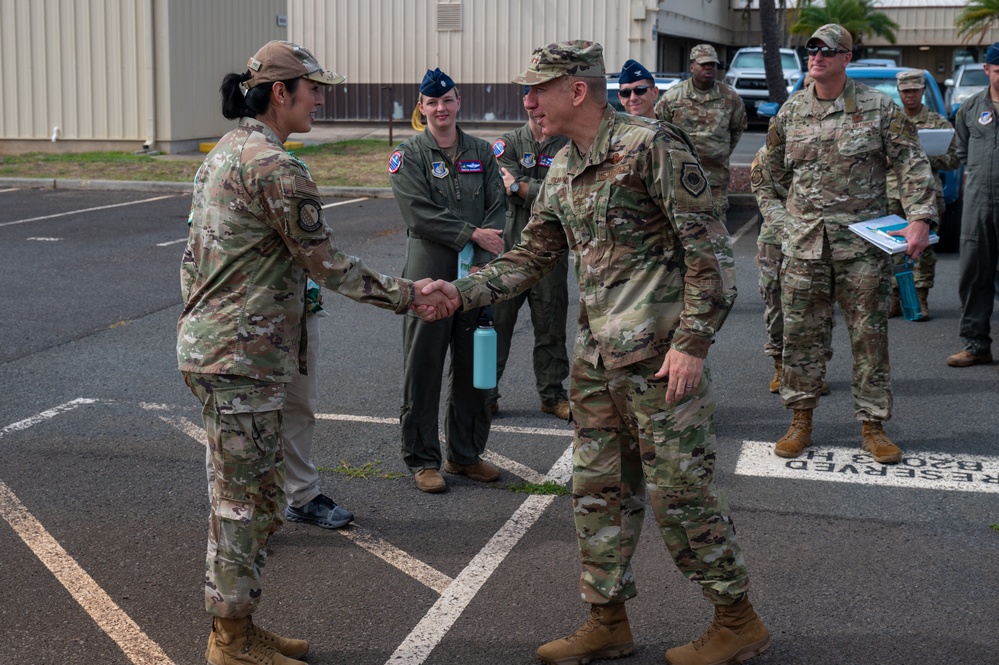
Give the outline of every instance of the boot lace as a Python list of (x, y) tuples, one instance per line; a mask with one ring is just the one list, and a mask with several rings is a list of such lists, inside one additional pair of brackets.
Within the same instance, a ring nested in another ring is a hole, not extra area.
[(719, 633), (722, 627), (716, 618), (701, 636), (696, 640), (692, 642), (692, 645), (695, 650), (701, 649)]
[(246, 624), (244, 645), (242, 652), (246, 657), (262, 664), (273, 664), (277, 651), (275, 647), (265, 641), (259, 633), (260, 629), (256, 628), (250, 619)]
[(599, 619), (592, 614), (585, 624), (573, 634), (568, 636), (565, 638), (566, 642), (573, 642), (584, 638), (591, 633), (599, 628), (600, 624)]

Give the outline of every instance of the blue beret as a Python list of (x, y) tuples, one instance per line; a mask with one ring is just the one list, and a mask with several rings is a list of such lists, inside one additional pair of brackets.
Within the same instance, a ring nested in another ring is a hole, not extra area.
[(999, 42), (995, 42), (987, 49), (985, 57), (985, 64), (995, 65), (999, 64)]
[(454, 81), (446, 74), (442, 72), (438, 67), (431, 71), (428, 69), (422, 81), (420, 88), (420, 94), (430, 97), (438, 98), (443, 96), (455, 87)]
[(655, 79), (650, 72), (642, 65), (633, 59), (629, 59), (623, 66), (618, 79), (619, 84), (625, 84), (648, 79)]

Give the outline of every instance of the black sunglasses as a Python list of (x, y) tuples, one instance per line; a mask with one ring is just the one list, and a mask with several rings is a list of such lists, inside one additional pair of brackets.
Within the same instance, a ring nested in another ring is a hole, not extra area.
[(808, 47), (806, 50), (809, 56), (814, 56), (820, 52), (824, 58), (831, 58), (838, 54), (843, 54), (851, 52), (849, 50), (837, 49), (829, 47)]
[(639, 96), (644, 95), (651, 88), (648, 86), (637, 86), (631, 89), (627, 89), (619, 90), (619, 97), (623, 99), (629, 99), (633, 93)]

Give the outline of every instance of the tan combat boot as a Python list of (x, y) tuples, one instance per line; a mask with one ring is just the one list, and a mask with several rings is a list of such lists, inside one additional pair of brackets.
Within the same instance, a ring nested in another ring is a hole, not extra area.
[(563, 398), (551, 403), (542, 403), (541, 411), (545, 413), (554, 415), (558, 418), (567, 421), (571, 420), (571, 410), (569, 400)]
[(805, 448), (811, 445), (812, 425), (812, 409), (794, 409), (792, 422), (787, 432), (775, 445), (774, 452), (777, 456), (788, 458), (797, 458)]
[(284, 638), (255, 627), (250, 617), (231, 619), (215, 617), (206, 652), (206, 658), (209, 665), (303, 665), (302, 661), (283, 655), (274, 644), (278, 643), (291, 650), (306, 650), (296, 655), (302, 655), (309, 650), (306, 641)]
[(862, 426), (863, 449), (869, 451), (875, 461), (884, 464), (891, 464), (898, 463), (901, 458), (901, 450), (889, 440), (880, 421), (863, 421)]
[(742, 600), (731, 606), (716, 606), (712, 624), (700, 638), (683, 646), (671, 649), (666, 652), (666, 662), (670, 665), (724, 665), (742, 662), (761, 654), (769, 648), (771, 640), (767, 629), (755, 612), (747, 597), (743, 596)]
[(781, 356), (774, 356), (773, 359), (775, 373), (769, 385), (769, 392), (773, 394), (779, 393), (780, 389), (782, 374), (782, 360)]
[(543, 645), (537, 649), (537, 654), (541, 661), (550, 665), (583, 665), (597, 658), (618, 658), (631, 654), (634, 648), (632, 634), (623, 603), (608, 605), (592, 605), (589, 619), (581, 628), (571, 635)]
[(926, 321), (929, 319), (928, 302), (928, 288), (917, 288), (916, 292), (922, 315), (922, 318), (917, 321)]

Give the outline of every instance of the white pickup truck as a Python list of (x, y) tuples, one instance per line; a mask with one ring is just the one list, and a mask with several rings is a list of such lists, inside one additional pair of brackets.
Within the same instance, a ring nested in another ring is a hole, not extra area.
[[(724, 79), (727, 84), (733, 87), (742, 99), (749, 114), (754, 115), (759, 104), (768, 101), (769, 97), (763, 60), (763, 47), (747, 47), (738, 50), (729, 67)], [(801, 60), (795, 49), (780, 49), (782, 69), (788, 92), (804, 74)]]

